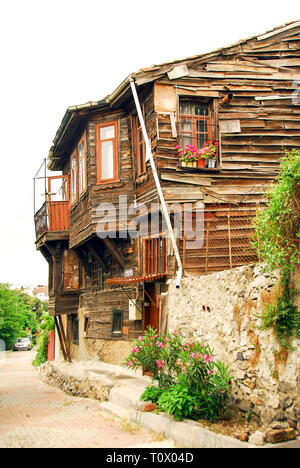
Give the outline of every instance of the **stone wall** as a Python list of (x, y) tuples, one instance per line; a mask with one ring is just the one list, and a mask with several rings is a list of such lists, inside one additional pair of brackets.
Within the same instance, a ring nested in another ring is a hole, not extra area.
[(229, 364), (230, 372), (234, 377), (232, 392), (233, 402), (241, 411), (254, 413), (262, 423), (268, 424), (275, 420), (293, 420), (296, 424), (300, 414), (299, 393), (300, 363), (299, 340), (294, 340), (293, 345), (296, 349), (286, 355), (278, 354), (279, 346), (271, 330), (265, 331), (260, 329), (260, 315), (264, 306), (274, 294), (274, 287), (279, 279), (277, 274), (270, 275), (263, 272), (260, 265), (250, 265), (197, 278), (193, 277), (186, 277), (182, 279), (181, 287), (176, 290), (175, 281), (169, 281), (169, 291), (167, 304), (168, 330), (181, 329), (184, 337), (194, 339), (213, 347), (215, 358)]

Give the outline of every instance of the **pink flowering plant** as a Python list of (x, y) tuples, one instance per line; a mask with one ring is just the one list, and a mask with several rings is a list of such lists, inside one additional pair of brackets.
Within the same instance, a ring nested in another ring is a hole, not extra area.
[(212, 349), (196, 341), (185, 343), (182, 338), (180, 330), (175, 330), (160, 337), (156, 331), (149, 327), (144, 334), (136, 342), (135, 346), (124, 364), (131, 369), (141, 368), (145, 371), (151, 372), (154, 386), (148, 387), (140, 399), (156, 402), (159, 409), (172, 415), (177, 419), (184, 417), (194, 418), (217, 419), (226, 410), (229, 399), (229, 393), (232, 379), (228, 375), (228, 367), (221, 362), (215, 360)]
[(182, 161), (189, 162), (194, 162), (201, 158), (208, 159), (217, 159), (218, 155), (218, 141), (209, 140), (208, 142), (205, 142), (203, 146), (198, 150), (194, 145), (186, 145), (183, 149), (178, 145), (176, 146), (179, 156), (179, 161), (182, 162)]
[(124, 363), (126, 366), (133, 369), (140, 368), (147, 372), (151, 373), (154, 381), (157, 381), (160, 387), (167, 387), (174, 382), (175, 374), (175, 365), (177, 357), (181, 351), (181, 341), (179, 331), (174, 331), (174, 333), (167, 333), (163, 336), (159, 336), (156, 330), (148, 327), (144, 334), (137, 339), (134, 347)]
[(198, 160), (199, 156), (199, 155), (198, 151), (196, 147), (192, 145), (186, 145), (186, 147), (181, 149), (179, 145), (177, 145), (176, 148), (178, 151), (180, 163), (181, 161), (190, 162), (194, 162)]

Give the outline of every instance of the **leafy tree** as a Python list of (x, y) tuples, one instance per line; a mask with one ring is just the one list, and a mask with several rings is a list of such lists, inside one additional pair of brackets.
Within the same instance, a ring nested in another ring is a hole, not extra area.
[(25, 295), (19, 291), (10, 289), (9, 285), (5, 284), (0, 284), (0, 339), (4, 341), (6, 345), (6, 349), (10, 349), (17, 338), (26, 336), (26, 327), (33, 331), (37, 331), (38, 327), (35, 312), (30, 307), (24, 297)]

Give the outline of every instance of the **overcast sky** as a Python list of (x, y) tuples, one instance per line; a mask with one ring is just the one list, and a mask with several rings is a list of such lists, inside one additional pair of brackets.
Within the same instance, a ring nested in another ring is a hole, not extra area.
[(130, 73), (144, 67), (207, 52), (233, 43), (241, 39), (262, 33), (286, 22), (300, 20), (300, 2), (287, 0), (283, 2), (260, 0), (245, 1), (155, 0), (111, 0), (107, 2), (98, 0), (2, 0), (0, 8), (1, 73), (0, 99), (1, 139), (0, 149), (1, 153), (0, 189), (1, 201), (0, 281), (16, 284), (47, 284), (47, 264), (41, 254), (35, 250), (35, 239), (33, 217), (33, 177), (43, 160), (48, 154), (53, 139), (68, 106), (101, 99), (112, 92)]

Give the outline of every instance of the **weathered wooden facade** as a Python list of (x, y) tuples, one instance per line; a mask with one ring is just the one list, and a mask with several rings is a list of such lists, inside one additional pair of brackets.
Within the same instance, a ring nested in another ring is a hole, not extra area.
[[(148, 136), (165, 202), (182, 206), (187, 202), (191, 211), (204, 207), (204, 244), (198, 247), (187, 249), (184, 235), (177, 242), (185, 274), (201, 274), (245, 264), (255, 260), (255, 256), (249, 245), (252, 218), (263, 199), (264, 188), (276, 177), (282, 152), (300, 146), (300, 97), (297, 90), (300, 86), (300, 21), (284, 25), (260, 36), (251, 38), (213, 52), (141, 70), (131, 75), (106, 99), (68, 108), (55, 137), (49, 156), (49, 170), (61, 171), (61, 176), (49, 180), (47, 207), (48, 224), (39, 223), (36, 245), (49, 263), (50, 313), (56, 317), (69, 315), (69, 338), (78, 346), (78, 310), (84, 311), (81, 317), (85, 339), (130, 340), (137, 337), (148, 324), (161, 329), (165, 328), (164, 302), (168, 288), (166, 279), (175, 275), (178, 267), (171, 239), (162, 237), (163, 231), (136, 238), (129, 236), (127, 231), (133, 216), (123, 220), (124, 206), (145, 204), (144, 221), (154, 215), (149, 206), (160, 201), (151, 165), (146, 154), (145, 142), (132, 93), (131, 82), (135, 82)], [(180, 166), (176, 146), (185, 144), (202, 145), (205, 140), (216, 140), (219, 145), (216, 167), (189, 168)], [(105, 212), (108, 223), (110, 218), (103, 207), (105, 203), (114, 205), (117, 221), (114, 228), (105, 229), (112, 235), (107, 237), (99, 235), (105, 228), (99, 224)], [(57, 317), (57, 325), (66, 356), (70, 358), (68, 339), (64, 340), (63, 320)], [(59, 182), (61, 199), (56, 201), (50, 185)]]

